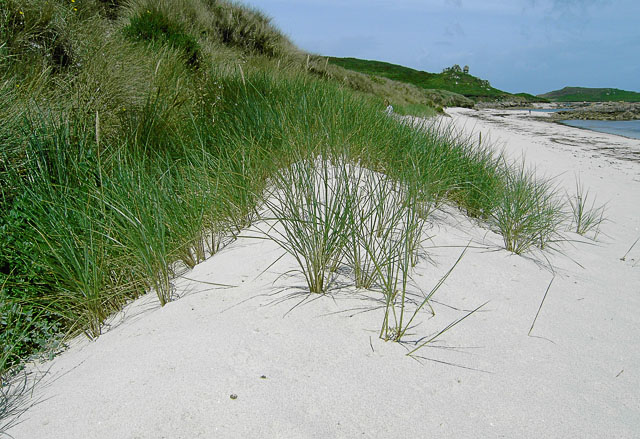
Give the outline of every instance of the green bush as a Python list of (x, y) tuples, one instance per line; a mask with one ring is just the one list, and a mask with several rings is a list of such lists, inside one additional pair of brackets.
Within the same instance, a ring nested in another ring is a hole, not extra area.
[(158, 9), (152, 8), (135, 15), (130, 19), (130, 23), (124, 30), (126, 35), (134, 40), (145, 41), (153, 43), (167, 44), (183, 51), (186, 63), (190, 66), (194, 67), (198, 67), (200, 60), (200, 46), (195, 38), (191, 35), (185, 32), (184, 28), (179, 24), (171, 21)]
[(52, 313), (42, 301), (51, 296), (52, 288), (45, 281), (46, 267), (34, 259), (35, 244), (31, 238), (31, 232), (25, 212), (29, 205), (29, 201), (21, 197), (5, 215), (0, 216), (0, 235), (2, 239), (0, 252), (0, 372), (8, 369), (30, 354), (43, 351), (62, 330), (62, 324), (59, 317)]
[(241, 7), (231, 2), (215, 0), (205, 0), (205, 4), (211, 9), (213, 20), (213, 27), (219, 41), (225, 45), (241, 49), (245, 52), (256, 55), (263, 55), (269, 57), (276, 57), (283, 54), (286, 47), (294, 46), (271, 24), (270, 19), (260, 12), (246, 7)]

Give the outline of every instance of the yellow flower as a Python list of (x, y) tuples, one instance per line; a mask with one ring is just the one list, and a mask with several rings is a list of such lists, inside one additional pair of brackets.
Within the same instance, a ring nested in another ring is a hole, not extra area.
[(72, 2), (70, 3), (75, 3), (75, 0), (69, 0)]
[(73, 11), (77, 11), (77, 8), (73, 8)]
[(19, 11), (20, 16), (21, 15), (24, 15), (23, 11)]

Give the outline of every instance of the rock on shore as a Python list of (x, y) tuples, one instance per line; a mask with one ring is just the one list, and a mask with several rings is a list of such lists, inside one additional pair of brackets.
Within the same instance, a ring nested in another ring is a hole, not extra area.
[(570, 110), (557, 112), (553, 114), (553, 118), (561, 120), (573, 120), (577, 119), (586, 120), (629, 120), (640, 119), (640, 103), (614, 102), (598, 102), (596, 103), (588, 103), (570, 104)]

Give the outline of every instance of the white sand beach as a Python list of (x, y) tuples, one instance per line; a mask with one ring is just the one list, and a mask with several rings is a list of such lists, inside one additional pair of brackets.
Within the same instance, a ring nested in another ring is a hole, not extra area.
[[(428, 293), (471, 241), (468, 252), (433, 298), (434, 317), (425, 311), (405, 344), (381, 341), (378, 336), (383, 315), (379, 295), (347, 288), (321, 297), (305, 293), (302, 279), (289, 273), (296, 265), (274, 242), (255, 238), (251, 230), (214, 256), (174, 281), (178, 299), (161, 308), (152, 293), (129, 305), (95, 342), (80, 338), (52, 361), (37, 366), (45, 373), (18, 424), (7, 432), (17, 439), (28, 438), (388, 438), (421, 437), (450, 438), (640, 438), (640, 243), (627, 252), (640, 235), (640, 141), (543, 122), (523, 111), (448, 109), (453, 124), (502, 148), (514, 162), (522, 158), (567, 191), (574, 191), (576, 175), (607, 210), (597, 242), (567, 231), (568, 242), (559, 243), (562, 253), (529, 253), (519, 257), (502, 249), (502, 238), (449, 206), (434, 213), (429, 224), (425, 259), (419, 262), (414, 289)], [(416, 340), (427, 338), (486, 302), (485, 306), (410, 357), (406, 356)], [(541, 309), (540, 304), (555, 272), (555, 277)], [(534, 329), (528, 333), (540, 307)]]

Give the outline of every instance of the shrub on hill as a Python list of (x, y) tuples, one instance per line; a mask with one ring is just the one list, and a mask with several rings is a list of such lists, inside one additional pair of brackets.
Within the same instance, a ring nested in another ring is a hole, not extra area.
[(221, 42), (226, 45), (239, 48), (245, 52), (272, 57), (282, 55), (294, 46), (272, 24), (270, 19), (261, 12), (245, 7), (239, 7), (234, 3), (212, 0), (206, 0), (206, 4), (212, 11), (212, 26)]
[(230, 1), (224, 0), (133, 0), (127, 7), (123, 15), (133, 18), (142, 16), (148, 11), (154, 11), (174, 26), (173, 31), (178, 34), (190, 34), (197, 38), (202, 46), (209, 44), (241, 51), (246, 55), (259, 55), (273, 58), (286, 55), (296, 51), (295, 46), (276, 28), (271, 23), (270, 18), (258, 11)]
[(184, 54), (185, 58), (187, 64), (193, 67), (197, 67), (200, 60), (200, 47), (196, 39), (192, 36), (186, 33), (184, 29), (180, 24), (171, 21), (159, 10), (153, 7), (145, 11), (141, 11), (130, 19), (130, 24), (124, 28), (125, 34), (134, 40), (164, 43), (181, 50)]

